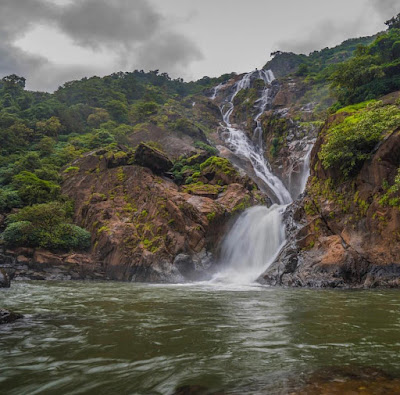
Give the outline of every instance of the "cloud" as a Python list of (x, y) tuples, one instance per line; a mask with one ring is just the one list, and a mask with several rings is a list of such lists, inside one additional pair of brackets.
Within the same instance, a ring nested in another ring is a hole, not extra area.
[(59, 15), (57, 25), (61, 30), (75, 40), (77, 44), (84, 46), (97, 47), (107, 45), (113, 45), (130, 47), (136, 43), (146, 41), (156, 32), (159, 30), (163, 18), (152, 8), (146, 0), (136, 0), (133, 2), (130, 0), (87, 0), (78, 2), (63, 7)]
[(400, 8), (399, 1), (397, 0), (369, 0), (369, 3), (376, 13), (378, 13), (380, 17), (385, 19), (386, 20), (396, 15), (400, 12)]
[(140, 59), (145, 69), (157, 69), (161, 67), (160, 65), (174, 74), (180, 71), (184, 72), (191, 62), (195, 60), (200, 60), (204, 57), (199, 49), (189, 40), (183, 36), (172, 32), (166, 32), (155, 36), (139, 48), (137, 54)]
[(343, 41), (350, 38), (359, 36), (359, 33), (365, 23), (362, 14), (357, 19), (350, 22), (334, 21), (330, 19), (326, 19), (320, 22), (304, 36), (300, 36), (296, 39), (278, 41), (276, 44), (276, 50), (287, 51), (303, 54), (307, 54), (313, 51), (332, 46), (337, 45)]
[[(0, 16), (0, 76), (15, 73), (26, 76), (29, 88), (51, 90), (65, 82), (65, 78), (74, 79), (90, 76), (95, 73), (102, 74), (127, 69), (158, 69), (177, 75), (184, 75), (191, 63), (202, 58), (202, 54), (196, 44), (170, 27), (171, 23), (150, 4), (149, 0), (77, 0), (65, 3), (55, 3), (50, 0), (2, 0)], [(15, 46), (16, 40), (28, 34), (30, 30), (39, 25), (51, 26), (72, 39), (77, 46), (93, 50), (106, 50), (110, 57), (115, 60), (116, 69), (106, 71), (102, 66), (92, 67), (86, 65), (66, 66), (57, 65), (42, 57), (30, 54)]]

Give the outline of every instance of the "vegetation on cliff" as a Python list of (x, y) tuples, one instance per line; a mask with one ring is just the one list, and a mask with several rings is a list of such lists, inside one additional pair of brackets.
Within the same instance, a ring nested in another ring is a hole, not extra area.
[[(112, 153), (119, 144), (137, 145), (136, 141), (130, 142), (129, 137), (142, 130), (157, 127), (161, 131), (170, 130), (182, 136), (191, 136), (199, 147), (214, 150), (204, 142), (210, 116), (204, 105), (192, 111), (192, 100), (190, 96), (210, 88), (231, 76), (227, 74), (216, 79), (206, 77), (196, 82), (185, 83), (180, 79), (173, 80), (166, 74), (159, 74), (157, 70), (147, 73), (138, 70), (131, 73), (118, 73), (102, 78), (94, 77), (66, 83), (53, 94), (25, 91), (25, 78), (14, 75), (4, 77), (0, 82), (0, 138), (2, 142), (0, 148), (0, 214), (6, 214), (27, 206), (39, 216), (47, 214), (48, 204), (61, 205), (67, 200), (61, 193), (62, 176), (70, 172), (75, 173), (80, 169), (69, 164), (91, 150), (101, 148)], [(83, 229), (70, 225), (72, 213), (61, 218), (56, 230), (52, 225), (51, 230), (40, 221), (33, 225), (26, 219), (13, 220), (9, 215), (4, 239), (8, 245), (28, 245), (56, 250), (80, 249), (88, 246)], [(71, 240), (75, 237), (86, 241)]]

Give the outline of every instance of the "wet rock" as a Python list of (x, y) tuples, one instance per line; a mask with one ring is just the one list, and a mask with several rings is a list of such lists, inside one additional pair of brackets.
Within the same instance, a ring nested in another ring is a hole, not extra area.
[(327, 367), (319, 370), (306, 378), (306, 383), (302, 388), (298, 388), (298, 385), (293, 385), (293, 393), (300, 394), (314, 395), (321, 394), (383, 394), (396, 394), (400, 393), (400, 379), (396, 378), (381, 370), (373, 367), (347, 366), (349, 367)]
[(9, 288), (10, 286), (10, 280), (9, 276), (5, 271), (0, 269), (0, 288)]
[(14, 313), (8, 310), (2, 309), (0, 307), (0, 325), (3, 324), (11, 323), (19, 319), (23, 318), (23, 315), (16, 313)]
[(204, 280), (210, 278), (209, 270), (213, 264), (213, 257), (212, 253), (203, 250), (199, 253), (195, 254), (191, 256), (186, 254), (180, 254), (175, 257), (174, 261), (174, 265), (184, 277), (187, 280), (193, 281), (197, 281)]
[(223, 395), (226, 393), (223, 391), (213, 391), (206, 387), (198, 385), (187, 385), (179, 387), (178, 387), (173, 394), (174, 395)]
[(168, 171), (172, 168), (173, 164), (169, 158), (162, 152), (143, 143), (142, 143), (137, 147), (134, 158), (136, 163), (144, 167), (148, 167), (156, 174), (161, 174)]
[(194, 275), (196, 268), (194, 263), (192, 257), (186, 254), (180, 254), (175, 257), (174, 262), (174, 266), (176, 266), (180, 273), (186, 278), (190, 278)]
[(184, 277), (182, 275), (174, 265), (167, 261), (163, 260), (149, 265), (136, 266), (130, 281), (135, 282), (140, 282), (163, 283), (181, 283), (185, 281)]

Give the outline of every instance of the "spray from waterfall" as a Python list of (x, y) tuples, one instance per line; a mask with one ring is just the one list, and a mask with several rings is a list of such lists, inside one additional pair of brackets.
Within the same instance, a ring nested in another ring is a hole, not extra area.
[[(226, 143), (235, 155), (246, 158), (251, 164), (255, 173), (270, 189), (279, 201), (269, 208), (262, 206), (250, 208), (241, 214), (224, 240), (221, 249), (222, 270), (213, 278), (212, 282), (221, 282), (245, 284), (254, 282), (263, 271), (275, 260), (285, 243), (285, 227), (282, 218), (288, 204), (292, 202), (292, 196), (281, 180), (273, 173), (271, 167), (263, 155), (262, 128), (260, 118), (272, 101), (271, 84), (275, 78), (271, 70), (256, 70), (243, 76), (234, 86), (233, 93), (221, 106), (221, 112), (226, 128)], [(249, 139), (244, 131), (232, 126), (230, 119), (234, 109), (234, 99), (241, 90), (250, 88), (253, 79), (263, 79), (265, 86), (260, 97), (255, 103), (257, 113), (254, 119), (256, 126), (253, 133), (253, 140)], [(301, 166), (301, 193), (304, 189), (309, 173), (309, 159), (312, 145), (307, 151)], [(214, 92), (215, 98), (222, 87), (218, 85)]]

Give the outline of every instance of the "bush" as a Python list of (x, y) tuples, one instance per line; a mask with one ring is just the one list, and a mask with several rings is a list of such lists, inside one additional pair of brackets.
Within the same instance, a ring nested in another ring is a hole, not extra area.
[(8, 247), (39, 247), (55, 251), (84, 250), (90, 248), (91, 234), (87, 231), (73, 224), (62, 223), (52, 227), (37, 227), (28, 221), (22, 221), (9, 224), (3, 234), (3, 239)]
[(55, 199), (59, 196), (60, 192), (60, 186), (53, 182), (44, 180), (40, 178), (36, 175), (27, 171), (23, 171), (17, 175), (13, 178), (13, 182), (14, 186), (17, 190), (20, 197), (25, 204), (29, 204), (44, 203)]
[(11, 223), (23, 221), (27, 221), (31, 222), (34, 226), (41, 227), (51, 227), (67, 221), (71, 215), (72, 211), (72, 204), (70, 203), (51, 202), (51, 203), (42, 204), (38, 204), (31, 206), (24, 207), (23, 209), (19, 210), (16, 214), (12, 214), (8, 216), (8, 222)]
[(207, 152), (211, 155), (217, 155), (219, 152), (217, 148), (211, 146), (200, 141), (196, 141), (194, 145), (195, 145), (195, 147), (206, 151)]
[(53, 202), (46, 204), (40, 204), (23, 208), (19, 212), (8, 217), (9, 224), (3, 234), (3, 238), (7, 246), (12, 247), (26, 246), (29, 247), (38, 247), (56, 251), (83, 250), (90, 247), (91, 234), (87, 231), (75, 225), (68, 223), (72, 208), (70, 203), (63, 203)]
[(29, 246), (33, 243), (31, 239), (33, 235), (32, 231), (34, 230), (31, 222), (27, 221), (23, 221), (17, 222), (8, 225), (2, 235), (5, 242), (7, 246), (13, 247), (22, 246)]
[(0, 212), (3, 212), (11, 210), (13, 208), (18, 208), (22, 206), (22, 202), (19, 196), (17, 191), (8, 189), (0, 189)]
[(326, 142), (322, 145), (320, 153), (318, 155), (323, 165), (326, 169), (338, 167), (345, 178), (355, 174), (361, 167), (365, 160), (369, 159), (373, 150), (377, 144), (384, 136), (384, 132), (389, 132), (400, 126), (400, 110), (395, 106), (380, 107), (376, 104), (347, 118), (341, 123), (327, 131)]

